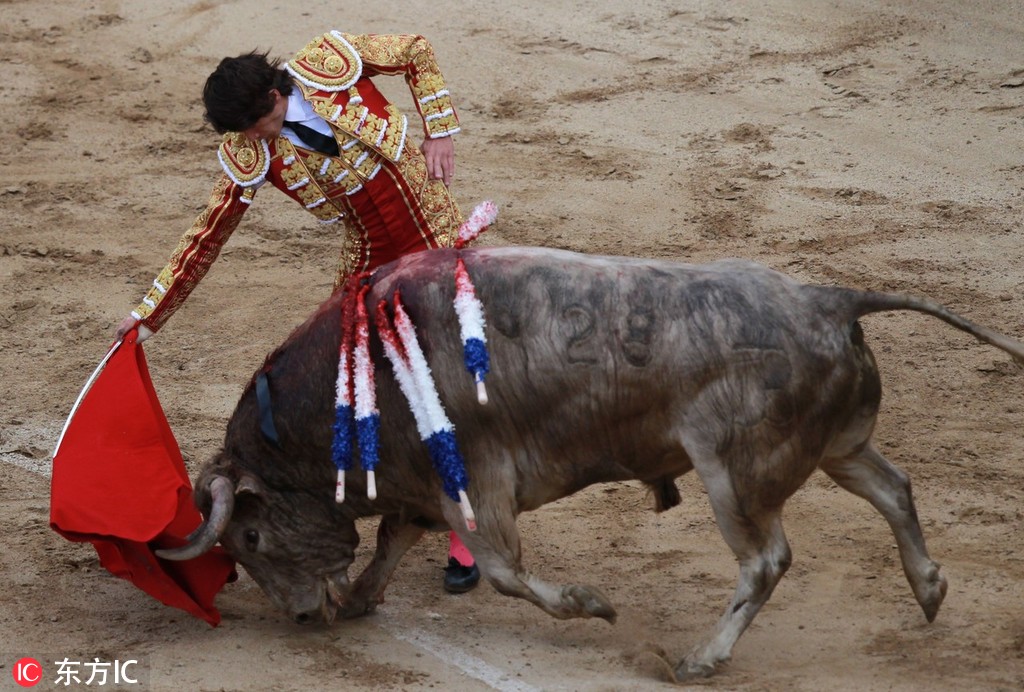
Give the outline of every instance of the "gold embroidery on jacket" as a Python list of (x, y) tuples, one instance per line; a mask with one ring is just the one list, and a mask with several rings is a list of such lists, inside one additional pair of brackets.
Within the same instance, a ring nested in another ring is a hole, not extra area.
[[(134, 312), (136, 316), (147, 321), (148, 327), (158, 330), (184, 300), (206, 272), (219, 253), (222, 246), (238, 225), (247, 206), (234, 204), (235, 195), (241, 192), (242, 188), (234, 185), (228, 175), (222, 175), (217, 179), (206, 207), (198, 216), (188, 231), (181, 238), (167, 265), (162, 269), (152, 287)], [(243, 194), (254, 194), (254, 188), (246, 188)], [(159, 312), (154, 319), (149, 319), (155, 312)]]
[(322, 222), (333, 222), (345, 216), (344, 210), (331, 200), (321, 182), (321, 177), (314, 174), (312, 169), (316, 169), (318, 173), (326, 157), (316, 152), (299, 151), (286, 137), (280, 137), (277, 142), (277, 148), (284, 156), (284, 161), (291, 161), (281, 169), (282, 180), (290, 190), (294, 192), (302, 204)]
[(412, 92), (429, 137), (435, 138), (457, 134), (460, 130), (458, 117), (454, 109), (450, 94), (430, 44), (424, 37), (413, 35), (366, 35), (342, 34), (345, 38), (361, 56), (368, 77), (374, 73), (404, 76)]
[[(336, 105), (334, 101), (313, 89), (299, 84), (304, 100), (310, 103), (315, 113), (329, 123), (335, 131), (335, 138), (343, 149), (353, 146), (349, 138), (355, 139), (379, 153), (389, 160), (396, 162), (401, 154), (407, 128), (407, 120), (398, 108), (389, 102), (384, 106), (388, 117), (384, 118), (372, 113), (364, 106), (356, 88), (349, 89), (350, 100), (343, 107)], [(353, 164), (359, 157), (361, 153), (348, 158)]]

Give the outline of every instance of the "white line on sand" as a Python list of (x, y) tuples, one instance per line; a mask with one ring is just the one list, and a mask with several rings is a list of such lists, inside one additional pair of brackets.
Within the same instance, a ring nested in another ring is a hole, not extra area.
[(539, 692), (539, 688), (513, 679), (513, 675), (482, 660), (449, 643), (440, 637), (410, 625), (406, 622), (399, 622), (379, 611), (376, 618), (391, 636), (415, 646), (434, 656), (449, 665), (454, 666), (469, 676), (501, 692)]
[(38, 459), (15, 452), (0, 452), (0, 461), (4, 462), (43, 476), (47, 478), (51, 477), (51, 462), (50, 458)]

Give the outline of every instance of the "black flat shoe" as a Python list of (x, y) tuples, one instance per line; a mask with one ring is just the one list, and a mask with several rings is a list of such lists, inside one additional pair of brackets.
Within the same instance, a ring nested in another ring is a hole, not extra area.
[(480, 573), (476, 564), (467, 567), (462, 565), (454, 558), (450, 557), (448, 565), (445, 569), (444, 588), (447, 592), (455, 594), (468, 592), (476, 587), (480, 579)]

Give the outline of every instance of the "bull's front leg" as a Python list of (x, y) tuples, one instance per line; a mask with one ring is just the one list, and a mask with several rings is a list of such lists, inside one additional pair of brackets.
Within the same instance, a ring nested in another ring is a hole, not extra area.
[(446, 498), (442, 499), (445, 517), (473, 555), (482, 575), (502, 594), (527, 600), (558, 619), (599, 617), (613, 623), (617, 613), (606, 597), (595, 587), (576, 584), (561, 585), (551, 584), (529, 573), (521, 564), (521, 548), (512, 499), (505, 501), (493, 498), (483, 501), (474, 497), (473, 502), (476, 513), (477, 530), (470, 533), (457, 505)]
[(348, 618), (358, 617), (374, 611), (377, 605), (383, 602), (383, 593), (395, 569), (403, 556), (424, 535), (425, 529), (407, 522), (400, 522), (397, 516), (384, 516), (378, 526), (376, 548), (373, 559), (361, 573), (343, 599), (338, 611), (341, 617)]

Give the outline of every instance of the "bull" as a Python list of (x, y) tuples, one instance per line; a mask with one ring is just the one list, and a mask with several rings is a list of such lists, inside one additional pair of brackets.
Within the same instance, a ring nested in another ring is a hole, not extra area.
[[(906, 578), (928, 622), (936, 617), (948, 583), (928, 553), (906, 474), (883, 456), (871, 441), (881, 396), (880, 376), (857, 319), (879, 311), (912, 310), (933, 316), (1024, 362), (1024, 345), (961, 317), (935, 302), (910, 296), (804, 284), (750, 261), (726, 260), (704, 265), (584, 255), (538, 248), (483, 248), (460, 251), (487, 314), (490, 403), (481, 407), (464, 365), (452, 300), (455, 251), (441, 250), (411, 255), (381, 268), (371, 276), (368, 303), (387, 300), (400, 288), (464, 457), (477, 526), (473, 532), (436, 475), (374, 328), (370, 334), (382, 428), (376, 499), (370, 500), (362, 476), (353, 473), (344, 503), (337, 503), (331, 452), (342, 294), (336, 294), (269, 356), (265, 368), (277, 441), (260, 432), (261, 408), (256, 380), (245, 390), (228, 424), (223, 447), (198, 474), (195, 498), (206, 519), (186, 546), (160, 553), (171, 559), (189, 559), (220, 541), (278, 607), (303, 624), (373, 612), (398, 561), (426, 530), (455, 529), (474, 555), (483, 576), (501, 593), (526, 599), (556, 618), (597, 617), (614, 622), (616, 611), (602, 592), (592, 586), (551, 584), (523, 568), (516, 516), (597, 483), (639, 479), (651, 489), (658, 512), (681, 502), (674, 480), (694, 469), (705, 487), (721, 534), (739, 562), (738, 584), (731, 602), (710, 634), (675, 666), (679, 680), (713, 674), (791, 565), (791, 552), (780, 521), (783, 504), (819, 468), (846, 490), (869, 501), (891, 525)], [(355, 520), (380, 515), (376, 552), (364, 571), (350, 583), (347, 572), (359, 540)]]

